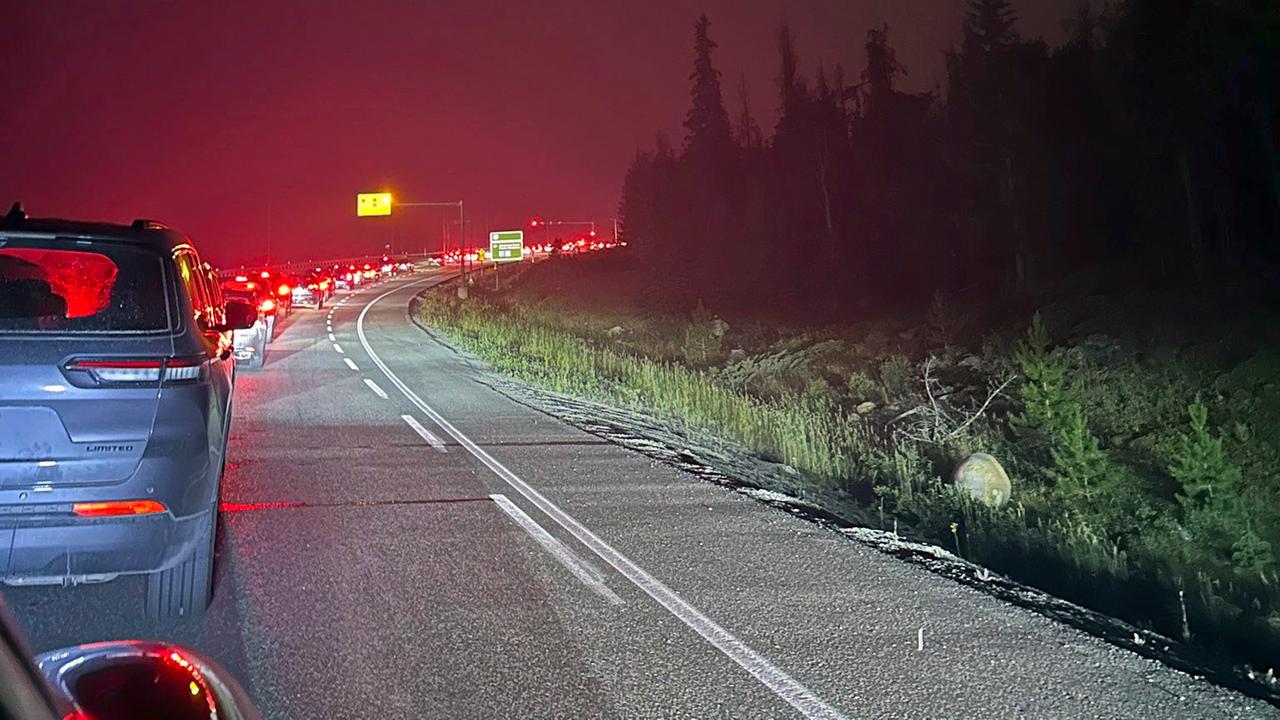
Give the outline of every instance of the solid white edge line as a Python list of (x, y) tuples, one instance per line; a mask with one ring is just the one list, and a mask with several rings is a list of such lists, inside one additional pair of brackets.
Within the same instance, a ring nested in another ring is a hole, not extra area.
[(389, 398), (385, 391), (371, 379), (365, 377), (364, 381), (367, 386), (377, 395), (382, 399), (389, 399)]
[(341, 354), (345, 354), (343, 349), (340, 344), (333, 342), (333, 348), (337, 353)]
[(491, 494), (489, 497), (548, 553), (575, 576), (579, 581), (614, 605), (621, 605), (625, 602), (607, 586), (598, 571), (559, 540), (554, 537), (503, 494)]
[(427, 404), (389, 369), (371, 347), (364, 331), (364, 320), (370, 309), (381, 299), (425, 281), (406, 284), (382, 294), (365, 305), (357, 319), (357, 334), (364, 349), (374, 363), (401, 393), (472, 454), (514, 489), (662, 606), (754, 677), (776, 695), (811, 720), (848, 720), (845, 716), (792, 677), (730, 633), (566, 513), (473, 442)]
[(351, 370), (355, 371), (359, 371), (358, 366), (349, 358), (343, 358), (345, 363)]
[(417, 419), (410, 415), (401, 415), (402, 420), (407, 424), (435, 449), (443, 453), (447, 453), (447, 449), (441, 439), (432, 433), (418, 422)]

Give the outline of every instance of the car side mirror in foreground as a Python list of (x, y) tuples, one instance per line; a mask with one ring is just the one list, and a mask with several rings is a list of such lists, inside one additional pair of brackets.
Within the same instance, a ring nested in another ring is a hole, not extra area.
[(237, 299), (226, 300), (225, 307), (226, 324), (218, 330), (222, 331), (247, 329), (252, 327), (257, 320), (258, 310), (252, 303)]
[(74, 712), (70, 717), (84, 717), (99, 720), (119, 720), (149, 718), (187, 719), (260, 720), (260, 714), (245, 692), (228, 673), (215, 663), (193, 651), (175, 645), (153, 642), (126, 641), (97, 643), (49, 652), (36, 658), (37, 666), (56, 694), (70, 705)]

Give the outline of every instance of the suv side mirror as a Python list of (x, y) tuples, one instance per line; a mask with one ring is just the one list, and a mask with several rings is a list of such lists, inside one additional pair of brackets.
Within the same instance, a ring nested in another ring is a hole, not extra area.
[(246, 301), (238, 299), (228, 299), (225, 304), (225, 313), (226, 321), (224, 325), (216, 330), (223, 332), (231, 330), (239, 330), (251, 328), (258, 319), (258, 310), (254, 305)]

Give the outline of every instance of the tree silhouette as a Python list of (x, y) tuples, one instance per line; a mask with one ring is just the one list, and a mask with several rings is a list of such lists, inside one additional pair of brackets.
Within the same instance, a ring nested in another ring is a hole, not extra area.
[(1021, 39), (1009, 0), (966, 0), (961, 43), (947, 53), (947, 92), (910, 94), (896, 87), (905, 70), (897, 60), (885, 25), (867, 31), (857, 87), (847, 88), (842, 69), (818, 63), (806, 79), (791, 28), (783, 23), (776, 34), (778, 120), (768, 138), (760, 131), (741, 78), (733, 123), (724, 107), (708, 18), (699, 17), (694, 27), (694, 60), (684, 142), (678, 154), (664, 137), (637, 154), (624, 182), (620, 210), (626, 236), (667, 300), (690, 308), (697, 299), (752, 304), (765, 286), (775, 300), (770, 307), (838, 312), (847, 302), (896, 311), (926, 305), (935, 292), (961, 292), (996, 309), (1050, 291), (1077, 270), (1108, 271), (1114, 266), (1138, 267), (1127, 283), (1184, 283), (1225, 271), (1280, 275), (1280, 124), (1280, 8), (1253, 0), (1129, 0), (1113, 5), (1082, 2), (1064, 24), (1069, 38), (1060, 48)]
[(704, 13), (698, 19), (695, 25), (695, 57), (694, 70), (689, 79), (693, 82), (691, 90), (692, 105), (683, 124), (688, 131), (685, 141), (685, 155), (717, 162), (728, 156), (732, 147), (732, 134), (727, 113), (724, 106), (720, 82), (720, 72), (713, 67), (712, 54), (718, 45), (709, 37), (710, 21)]
[(764, 138), (763, 133), (751, 110), (749, 91), (745, 74), (740, 79), (738, 87), (738, 98), (740, 109), (738, 121), (734, 129), (734, 137), (737, 143), (743, 150), (753, 153), (761, 151), (764, 146)]
[(979, 52), (988, 53), (1014, 44), (1018, 38), (1015, 28), (1017, 17), (1008, 0), (967, 0), (964, 27), (967, 41), (971, 41)]

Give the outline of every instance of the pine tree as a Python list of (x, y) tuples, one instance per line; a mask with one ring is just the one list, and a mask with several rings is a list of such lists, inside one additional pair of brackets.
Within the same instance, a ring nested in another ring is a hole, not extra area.
[(1241, 475), (1240, 468), (1229, 461), (1224, 450), (1222, 440), (1212, 435), (1208, 429), (1206, 406), (1198, 399), (1188, 407), (1189, 431), (1181, 436), (1168, 471), (1183, 486), (1178, 498), (1184, 505), (1193, 507), (1211, 504), (1217, 499), (1229, 498), (1238, 495)]
[(1009, 0), (967, 0), (967, 7), (964, 24), (966, 43), (973, 43), (976, 49), (986, 53), (1014, 44), (1018, 39), (1015, 27), (1017, 20), (1016, 13), (1010, 6)]
[(797, 54), (793, 36), (788, 24), (783, 24), (779, 30), (777, 46), (780, 59), (780, 72), (777, 82), (779, 89), (778, 121), (775, 131), (776, 136), (786, 134), (788, 130), (796, 130), (801, 121), (802, 109), (807, 99), (807, 89), (803, 81), (799, 76)]
[(764, 144), (763, 133), (752, 112), (751, 107), (748, 87), (745, 75), (740, 78), (738, 89), (740, 112), (734, 132), (739, 147), (748, 152), (757, 152), (763, 148)]
[(880, 28), (869, 30), (865, 47), (868, 65), (863, 77), (868, 86), (871, 94), (886, 94), (892, 91), (894, 78), (901, 73), (903, 69), (896, 59), (895, 51), (888, 44), (888, 28), (886, 24)]
[(1061, 21), (1062, 26), (1069, 36), (1068, 46), (1091, 51), (1097, 48), (1100, 33), (1103, 27), (1103, 16), (1094, 11), (1091, 0), (1079, 0), (1072, 16)]
[(727, 156), (732, 147), (732, 135), (729, 119), (723, 103), (719, 71), (713, 67), (712, 54), (717, 45), (709, 36), (710, 21), (704, 13), (698, 19), (695, 25), (695, 56), (694, 71), (689, 77), (693, 84), (691, 90), (692, 104), (684, 124), (688, 132), (685, 142), (685, 153), (687, 157), (695, 157), (714, 161)]
[(651, 191), (653, 168), (653, 159), (642, 151), (638, 150), (625, 176), (619, 206), (619, 216), (623, 229), (623, 238), (632, 243), (638, 238), (642, 238), (639, 248), (639, 253), (648, 255), (650, 250), (655, 250), (652, 235), (651, 221), (658, 209), (654, 207), (655, 199)]

